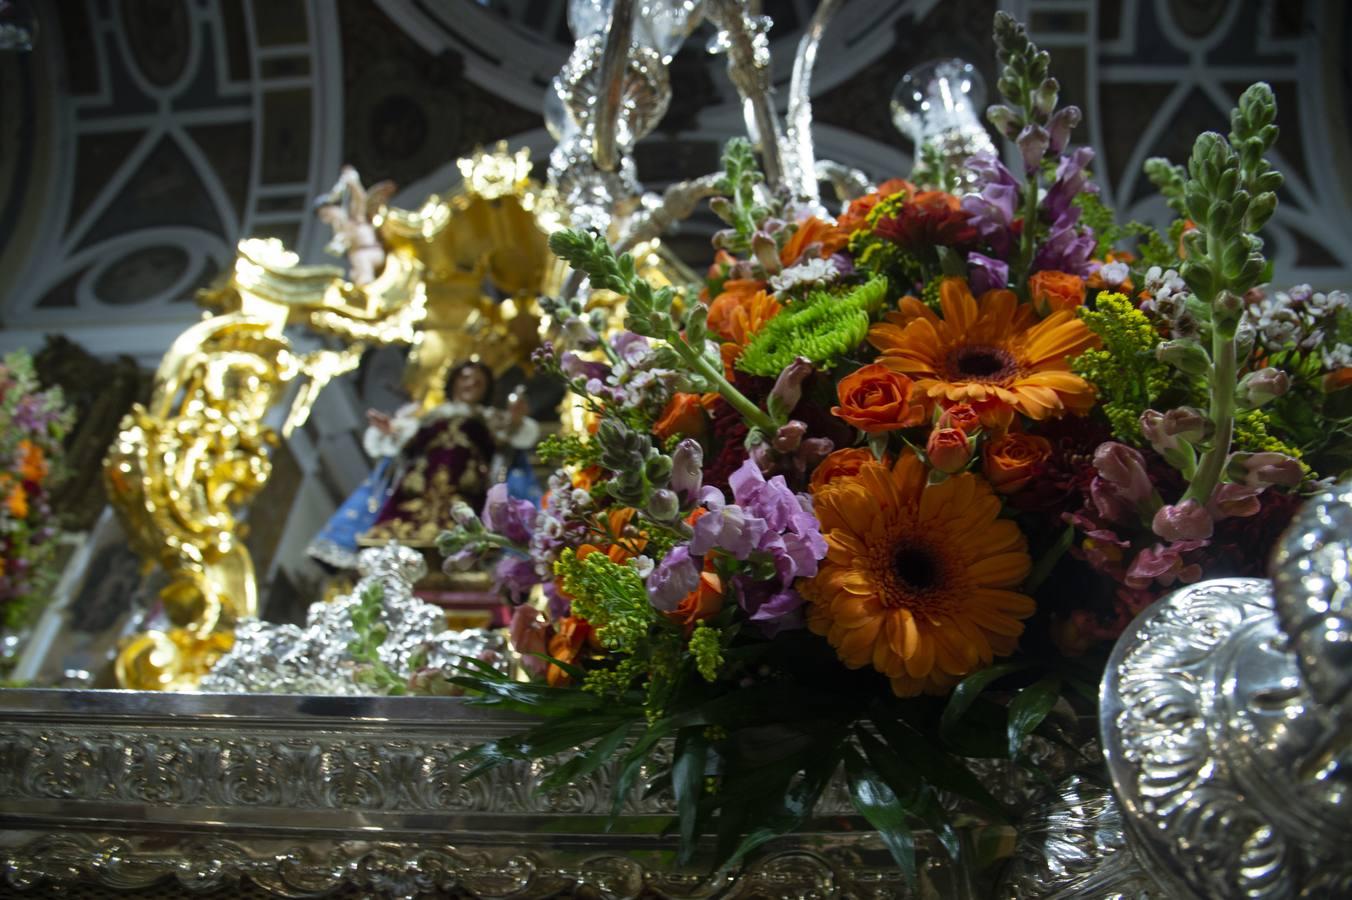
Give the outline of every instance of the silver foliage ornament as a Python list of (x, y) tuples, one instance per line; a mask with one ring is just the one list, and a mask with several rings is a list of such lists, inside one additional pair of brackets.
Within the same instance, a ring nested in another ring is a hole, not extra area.
[(461, 631), (445, 629), (445, 611), (412, 595), (413, 585), (427, 573), (422, 553), (395, 543), (385, 547), (364, 549), (358, 556), (360, 579), (350, 594), (310, 605), (305, 626), (275, 624), (254, 620), (239, 623), (233, 649), (219, 660), (201, 683), (200, 691), (210, 693), (257, 693), (366, 695), (373, 690), (358, 680), (360, 669), (349, 647), (358, 636), (353, 624), (353, 612), (361, 605), (363, 593), (374, 586), (381, 590), (380, 621), (387, 634), (378, 649), (380, 661), (400, 678), (407, 680), (419, 668), (443, 669), (466, 657), (485, 659), (507, 670), (509, 656), (504, 638), (498, 633), (475, 629)]

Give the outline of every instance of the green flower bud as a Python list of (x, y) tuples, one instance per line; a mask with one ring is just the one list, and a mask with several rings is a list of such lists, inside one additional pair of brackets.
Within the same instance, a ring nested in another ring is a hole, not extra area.
[(1160, 361), (1173, 366), (1186, 374), (1197, 376), (1208, 376), (1211, 371), (1211, 360), (1205, 350), (1195, 341), (1180, 339), (1162, 342), (1156, 350), (1156, 357)]

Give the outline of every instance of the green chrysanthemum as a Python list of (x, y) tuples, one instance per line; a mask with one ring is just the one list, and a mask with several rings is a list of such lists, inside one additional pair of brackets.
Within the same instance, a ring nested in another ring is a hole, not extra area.
[(749, 374), (770, 377), (778, 376), (797, 356), (805, 357), (818, 366), (830, 366), (865, 340), (872, 317), (884, 304), (887, 294), (887, 278), (876, 277), (842, 295), (823, 291), (813, 291), (803, 300), (785, 309), (762, 328), (745, 348), (737, 363), (737, 368)]

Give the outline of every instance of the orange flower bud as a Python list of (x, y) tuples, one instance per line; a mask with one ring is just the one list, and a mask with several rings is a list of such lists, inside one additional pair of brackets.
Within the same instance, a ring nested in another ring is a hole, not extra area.
[(965, 469), (971, 460), (973, 450), (971, 441), (961, 429), (953, 428), (935, 428), (930, 435), (925, 450), (931, 467), (947, 474), (954, 474)]
[(923, 405), (913, 398), (914, 382), (907, 376), (875, 363), (863, 367), (842, 379), (837, 388), (840, 405), (832, 408), (834, 415), (870, 434), (895, 430), (920, 424), (926, 417)]
[(958, 403), (945, 409), (938, 420), (937, 427), (943, 429), (959, 429), (969, 436), (981, 428), (983, 423), (979, 414), (969, 403)]
[(1085, 297), (1085, 282), (1077, 276), (1057, 271), (1041, 271), (1031, 276), (1028, 281), (1029, 295), (1039, 313), (1044, 316), (1060, 310), (1072, 310), (1082, 305)]
[(983, 470), (985, 476), (997, 493), (1010, 494), (1022, 490), (1037, 473), (1043, 463), (1050, 457), (1052, 449), (1049, 441), (1039, 436), (1011, 432), (987, 444), (984, 451)]

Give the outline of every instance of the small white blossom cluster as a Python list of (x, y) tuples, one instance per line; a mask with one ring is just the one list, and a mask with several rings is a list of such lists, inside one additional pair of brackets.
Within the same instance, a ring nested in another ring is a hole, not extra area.
[(784, 270), (769, 279), (769, 284), (776, 295), (792, 292), (796, 289), (826, 285), (838, 279), (840, 273), (834, 262), (830, 259), (812, 258)]
[[(1098, 275), (1107, 288), (1116, 289), (1126, 281), (1130, 274), (1130, 268), (1126, 263), (1118, 261), (1104, 263), (1098, 270)], [(1156, 271), (1159, 267), (1153, 267), (1152, 271)]]
[(548, 478), (549, 503), (540, 510), (530, 542), (530, 556), (538, 576), (547, 579), (552, 578), (554, 562), (557, 558), (560, 550), (576, 537), (581, 524), (593, 510), (593, 499), (588, 491), (574, 487), (570, 476), (564, 470), (557, 470)]
[(1195, 337), (1200, 329), (1195, 316), (1187, 307), (1187, 301), (1192, 295), (1182, 276), (1174, 269), (1163, 270), (1160, 266), (1152, 266), (1146, 272), (1142, 289), (1150, 294), (1150, 298), (1141, 304), (1141, 310), (1153, 313), (1169, 324), (1169, 332), (1176, 337)]
[(1328, 292), (1315, 291), (1308, 285), (1298, 285), (1286, 291), (1278, 291), (1271, 295), (1255, 294), (1250, 298), (1246, 311), (1246, 322), (1252, 326), (1258, 344), (1269, 351), (1299, 350), (1309, 353), (1318, 352), (1325, 368), (1331, 370), (1352, 365), (1352, 347), (1336, 340), (1339, 316), (1352, 315), (1352, 303), (1346, 291), (1337, 290)]

